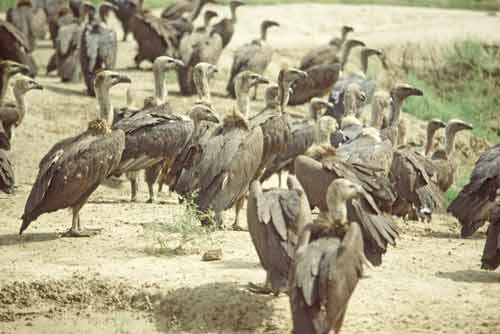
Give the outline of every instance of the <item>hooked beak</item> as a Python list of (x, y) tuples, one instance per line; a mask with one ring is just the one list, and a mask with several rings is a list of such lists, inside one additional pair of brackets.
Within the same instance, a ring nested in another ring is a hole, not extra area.
[(290, 69), (289, 71), (294, 74), (298, 75), (299, 78), (304, 78), (308, 77), (308, 76), (307, 72), (301, 70), (295, 69)]
[(33, 89), (39, 90), (43, 90), (44, 89), (42, 85), (37, 82), (36, 82), (34, 86), (33, 85)]
[(185, 67), (185, 65), (183, 61), (179, 59), (174, 59), (173, 58), (172, 63), (179, 67)]
[(268, 79), (263, 76), (258, 76), (256, 79), (256, 84), (268, 84), (271, 82)]
[(20, 73), (24, 75), (30, 75), (32, 74), (30, 68), (26, 65), (18, 63), (17, 63), (13, 65), (12, 65), (9, 70), (9, 74), (12, 75), (18, 74)]
[(115, 85), (121, 83), (132, 83), (131, 79), (127, 76), (122, 74), (115, 79), (113, 83)]

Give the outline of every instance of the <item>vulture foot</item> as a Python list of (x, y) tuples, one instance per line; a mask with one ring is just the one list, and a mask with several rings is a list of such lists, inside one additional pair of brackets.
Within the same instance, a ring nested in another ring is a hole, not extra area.
[(268, 295), (272, 293), (273, 293), (271, 286), (268, 284), (260, 285), (250, 282), (248, 283), (248, 287), (247, 289), (251, 292), (258, 294), (264, 294)]
[(247, 231), (247, 230), (239, 225), (240, 224), (234, 223), (231, 227), (232, 230), (235, 231)]
[(62, 237), (71, 237), (75, 238), (80, 237), (89, 237), (97, 235), (101, 233), (102, 229), (80, 229), (70, 228), (69, 230), (62, 234)]
[(156, 201), (155, 197), (151, 197), (145, 202), (149, 204), (154, 204)]

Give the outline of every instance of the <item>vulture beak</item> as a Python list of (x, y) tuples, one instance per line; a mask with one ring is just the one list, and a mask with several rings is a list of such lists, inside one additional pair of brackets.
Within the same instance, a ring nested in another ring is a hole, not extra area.
[(33, 82), (33, 86), (32, 89), (41, 90), (43, 90), (44, 89), (42, 85), (37, 82)]
[(9, 71), (8, 69), (9, 74), (13, 75), (21, 73), (21, 74), (26, 75), (30, 75), (32, 74), (30, 68), (26, 65), (18, 63), (12, 63), (9, 67)]
[(295, 74), (299, 76), (299, 78), (304, 78), (308, 77), (308, 76), (307, 72), (296, 69), (289, 69), (290, 73)]
[(268, 84), (271, 82), (268, 79), (263, 76), (260, 76), (260, 75), (256, 77), (256, 84)]
[(422, 96), (424, 95), (423, 91), (417, 88), (411, 88), (409, 91), (409, 96)]
[(360, 46), (365, 47), (366, 45), (365, 43), (359, 40), (352, 39), (348, 41), (350, 42), (349, 43), (352, 47), (356, 46)]
[(131, 79), (127, 76), (122, 74), (114, 78), (113, 83), (115, 85), (121, 83), (132, 83)]
[(433, 119), (429, 121), (429, 125), (431, 125), (436, 128), (438, 128), (436, 129), (443, 128), (447, 125), (444, 122), (439, 119)]
[(172, 63), (179, 67), (185, 67), (185, 65), (183, 61), (179, 59), (172, 59), (172, 61), (171, 59)]
[(449, 127), (455, 132), (457, 132), (463, 130), (472, 130), (473, 128), (473, 126), (472, 125), (467, 123), (460, 120), (453, 120), (448, 123), (448, 127)]

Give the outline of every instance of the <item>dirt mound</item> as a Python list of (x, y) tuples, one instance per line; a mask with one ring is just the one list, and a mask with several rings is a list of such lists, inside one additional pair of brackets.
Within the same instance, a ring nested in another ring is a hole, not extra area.
[(157, 327), (166, 332), (174, 332), (185, 331), (190, 333), (225, 332), (251, 333), (272, 332), (290, 332), (290, 317), (288, 305), (288, 297), (284, 295), (280, 297), (258, 295), (248, 292), (245, 288), (232, 283), (215, 283), (202, 285), (194, 288), (182, 288), (171, 291), (164, 296), (156, 313), (158, 323)]
[(142, 288), (132, 287), (120, 282), (105, 281), (97, 279), (88, 279), (78, 276), (74, 276), (70, 279), (64, 280), (21, 282), (17, 281), (4, 286), (0, 290), (0, 322), (13, 321), (33, 315), (43, 315), (50, 318), (62, 313), (69, 308), (78, 309), (91, 309), (104, 312), (119, 310), (152, 310), (151, 295)]

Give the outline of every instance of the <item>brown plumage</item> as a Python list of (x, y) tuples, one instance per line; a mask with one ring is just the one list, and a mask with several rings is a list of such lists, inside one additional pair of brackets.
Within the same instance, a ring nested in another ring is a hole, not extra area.
[[(39, 172), (26, 203), (20, 230), (20, 234), (35, 220), (41, 215), (66, 208), (71, 208), (73, 212), (72, 226), (66, 236), (89, 236), (81, 228), (79, 212), (90, 196), (97, 188), (118, 166), (125, 146), (125, 133), (120, 130), (111, 131), (109, 125), (112, 121), (112, 115), (105, 115), (106, 110), (101, 110), (99, 115), (103, 118), (89, 122), (88, 130), (77, 136), (65, 139), (55, 144), (51, 149), (42, 159), (39, 165)], [(109, 90), (113, 86), (123, 82), (130, 83), (130, 78), (110, 71), (103, 71), (97, 76), (96, 87), (100, 90)]]
[(280, 25), (277, 22), (268, 20), (264, 20), (261, 24), (261, 34), (259, 39), (255, 39), (248, 43), (241, 46), (234, 52), (233, 61), (230, 72), (230, 77), (226, 86), (226, 90), (231, 97), (235, 97), (234, 83), (233, 80), (237, 74), (245, 70), (249, 70), (262, 75), (272, 60), (273, 48), (266, 42), (267, 34), (267, 30), (271, 27)]
[(162, 11), (161, 16), (163, 19), (172, 20), (176, 20), (182, 17), (185, 13), (190, 13), (190, 21), (193, 22), (199, 15), (205, 5), (211, 3), (215, 4), (218, 3), (216, 0), (178, 0), (168, 6)]
[(489, 221), (490, 219), (490, 224), (488, 228), (487, 235), (487, 239), (484, 248), (483, 254), (481, 259), (482, 263), (481, 268), (488, 270), (493, 270), (497, 269), (500, 265), (500, 187), (497, 191), (497, 195), (496, 202), (491, 211)]
[(329, 205), (330, 211), (326, 223), (318, 223), (310, 224), (305, 228), (300, 237), (296, 252), (296, 257), (291, 270), (289, 288), (294, 334), (315, 334), (340, 333), (349, 300), (359, 280), (363, 274), (363, 266), (366, 261), (363, 254), (364, 243), (360, 226), (355, 222), (351, 222), (346, 215), (346, 202), (362, 195), (363, 191), (358, 185), (343, 179), (337, 179), (329, 187), (329, 192), (336, 192), (336, 202)]
[(117, 53), (117, 39), (116, 32), (104, 24), (105, 18), (103, 9), (111, 10), (111, 5), (108, 3), (101, 3), (97, 9), (90, 3), (85, 3), (88, 13), (89, 19), (89, 23), (85, 25), (81, 34), (80, 55), (80, 64), (87, 90), (88, 96), (95, 96), (94, 83), (97, 71), (105, 69), (109, 70), (115, 68)]
[(304, 71), (319, 65), (326, 65), (331, 64), (340, 63), (341, 67), (343, 68), (347, 62), (350, 54), (353, 48), (360, 46), (365, 46), (365, 44), (358, 40), (351, 39), (344, 42), (342, 47), (335, 45), (330, 45), (316, 49), (311, 50), (310, 52), (305, 55), (301, 61), (299, 68)]
[[(49, 28), (49, 32), (54, 48), (56, 40), (61, 17), (65, 17), (69, 20), (73, 20), (74, 16), (70, 8), (67, 0), (45, 0), (42, 6), (46, 16)], [(68, 15), (62, 15), (64, 11)]]
[[(403, 147), (396, 150), (394, 153), (390, 174), (397, 197), (392, 209), (392, 213), (398, 216), (404, 217), (409, 216), (415, 219), (430, 220), (433, 213), (443, 213), (445, 210), (445, 199), (443, 193), (434, 182), (436, 171), (431, 161), (413, 148), (409, 147)], [(427, 131), (426, 148), (431, 147), (435, 132), (440, 128), (444, 128), (446, 124), (439, 120), (432, 120), (428, 122)]]
[(262, 287), (251, 283), (251, 288), (253, 292), (278, 294), (287, 287), (289, 269), (294, 258), (298, 235), (305, 225), (312, 222), (311, 213), (307, 199), (302, 187), (296, 178), (290, 175), (287, 180), (288, 190), (280, 189), (273, 189), (263, 190), (259, 181), (253, 181), (250, 187), (247, 208), (247, 219), (248, 229), (261, 264), (266, 272), (266, 281)]
[(6, 17), (7, 21), (12, 24), (22, 32), (27, 39), (29, 43), (29, 49), (34, 50), (36, 43), (35, 35), (33, 31), (33, 27), (32, 25), (34, 14), (34, 9), (30, 0), (22, 0), (17, 2), (16, 6), (7, 10)]
[(452, 155), (454, 151), (454, 145), (456, 134), (461, 131), (466, 130), (473, 130), (472, 126), (460, 120), (453, 119), (448, 122), (445, 128), (445, 147), (434, 152), (431, 157), (432, 162), (435, 167), (436, 171), (437, 184), (442, 191), (445, 192), (450, 188), (454, 181), (454, 175), (457, 167), (455, 162), (452, 159)]
[(482, 154), (476, 163), (468, 182), (453, 201), (448, 208), (448, 212), (458, 219), (459, 223), (462, 225), (461, 232), (461, 237), (469, 237), (489, 219), (490, 213), (494, 206), (494, 201), (496, 196), (496, 192), (500, 187), (500, 144), (497, 144)]
[(306, 72), (308, 76), (300, 79), (299, 79), (293, 83), (292, 88), (293, 92), (290, 97), (289, 101), (289, 105), (300, 105), (309, 102), (314, 97), (322, 97), (328, 94), (338, 79), (341, 67), (341, 64), (323, 64), (307, 68)]
[(15, 183), (14, 169), (10, 160), (8, 154), (4, 149), (0, 148), (0, 191), (9, 194), (13, 193), (14, 189)]
[(16, 128), (21, 125), (27, 112), (27, 108), (25, 102), (25, 94), (30, 91), (35, 89), (40, 90), (44, 88), (41, 85), (29, 77), (21, 76), (16, 79), (13, 90), (16, 101), (16, 103), (8, 103), (4, 102), (0, 108), (0, 121), (2, 124), (3, 129), (9, 140), (12, 141), (13, 133)]
[(317, 207), (323, 212), (328, 211), (326, 197), (328, 185), (335, 179), (343, 178), (360, 185), (364, 188), (364, 193), (358, 200), (354, 200), (348, 203), (348, 213), (349, 220), (359, 222), (362, 228), (365, 242), (365, 255), (373, 265), (380, 265), (382, 261), (382, 255), (386, 252), (388, 244), (394, 245), (398, 236), (398, 230), (390, 216), (384, 214), (377, 204), (377, 201), (384, 210), (389, 210), (395, 198), (388, 180), (380, 175), (380, 171), (374, 167), (346, 163), (333, 157), (326, 159), (322, 163), (305, 156), (300, 156), (295, 159), (295, 172), (307, 195), (311, 207)]
[(237, 18), (236, 13), (237, 8), (245, 4), (241, 1), (237, 0), (231, 0), (229, 4), (231, 14), (230, 18), (225, 18), (221, 20), (212, 27), (211, 34), (217, 34), (221, 36), (222, 40), (222, 47), (224, 48), (228, 45), (231, 40), (234, 33), (234, 29), (237, 22)]
[(26, 65), (30, 68), (31, 75), (34, 76), (37, 74), (37, 66), (30, 52), (32, 51), (28, 40), (23, 33), (10, 23), (2, 20), (0, 20), (0, 60), (9, 60)]
[(114, 11), (116, 16), (122, 27), (123, 31), (123, 36), (122, 41), (126, 41), (128, 35), (130, 30), (129, 25), (129, 21), (134, 15), (142, 10), (142, 4), (143, 0), (105, 0), (113, 5), (117, 8)]

